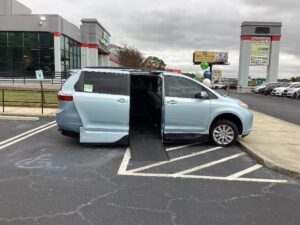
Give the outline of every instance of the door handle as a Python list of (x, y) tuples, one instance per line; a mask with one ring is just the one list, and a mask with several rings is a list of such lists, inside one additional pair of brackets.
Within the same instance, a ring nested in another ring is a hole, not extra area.
[(178, 101), (172, 100), (167, 101), (168, 104), (173, 104), (173, 105), (178, 103), (176, 102)]
[(122, 103), (126, 103), (126, 100), (123, 98), (119, 98), (121, 99), (116, 100), (117, 102)]

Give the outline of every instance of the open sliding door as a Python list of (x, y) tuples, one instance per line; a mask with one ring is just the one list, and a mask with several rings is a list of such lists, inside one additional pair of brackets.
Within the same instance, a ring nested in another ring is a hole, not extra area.
[(98, 71), (91, 71), (83, 72), (82, 76), (78, 82), (79, 90), (74, 95), (74, 102), (82, 121), (83, 125), (80, 130), (80, 143), (114, 143), (129, 135), (129, 109), (130, 105), (129, 86), (129, 72), (117, 71), (119, 72), (111, 72), (108, 70)]

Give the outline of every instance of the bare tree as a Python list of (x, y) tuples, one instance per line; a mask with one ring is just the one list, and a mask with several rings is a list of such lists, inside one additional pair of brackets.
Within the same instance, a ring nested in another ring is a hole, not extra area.
[(119, 49), (118, 54), (118, 60), (119, 64), (125, 67), (136, 68), (142, 68), (143, 66), (144, 58), (145, 60), (143, 53), (140, 52), (137, 48), (126, 45), (123, 45), (123, 47)]
[(150, 56), (146, 58), (143, 63), (143, 67), (149, 69), (161, 70), (165, 70), (166, 69), (166, 65), (164, 61), (161, 59), (157, 57), (154, 56)]

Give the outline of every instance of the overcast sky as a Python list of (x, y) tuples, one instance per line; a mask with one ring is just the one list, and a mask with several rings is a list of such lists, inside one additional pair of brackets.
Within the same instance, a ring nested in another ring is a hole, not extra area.
[[(209, 1), (197, 0), (93, 0), (19, 0), (24, 4), (31, 8), (34, 14), (59, 14), (74, 24), (79, 25), (81, 18), (96, 18), (112, 35), (111, 41), (116, 44), (125, 43), (136, 47), (142, 51), (146, 56), (153, 55), (160, 57), (167, 63), (168, 67), (181, 69), (187, 72), (196, 72), (199, 67), (192, 64), (192, 53), (196, 50), (205, 50), (228, 51), (230, 66), (219, 66), (227, 76), (237, 76), (240, 40), (240, 26), (243, 21), (270, 21), (283, 22), (279, 72), (279, 76), (283, 77), (300, 75), (300, 0), (213, 0)], [(266, 67), (250, 67), (250, 73), (253, 77), (266, 74)]]

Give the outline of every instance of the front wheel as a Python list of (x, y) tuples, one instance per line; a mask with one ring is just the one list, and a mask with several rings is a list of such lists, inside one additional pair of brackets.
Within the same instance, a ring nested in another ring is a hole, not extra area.
[(212, 128), (210, 131), (210, 137), (213, 143), (216, 145), (225, 147), (233, 145), (237, 140), (239, 134), (237, 126), (232, 122), (228, 120), (220, 120), (213, 124)]

